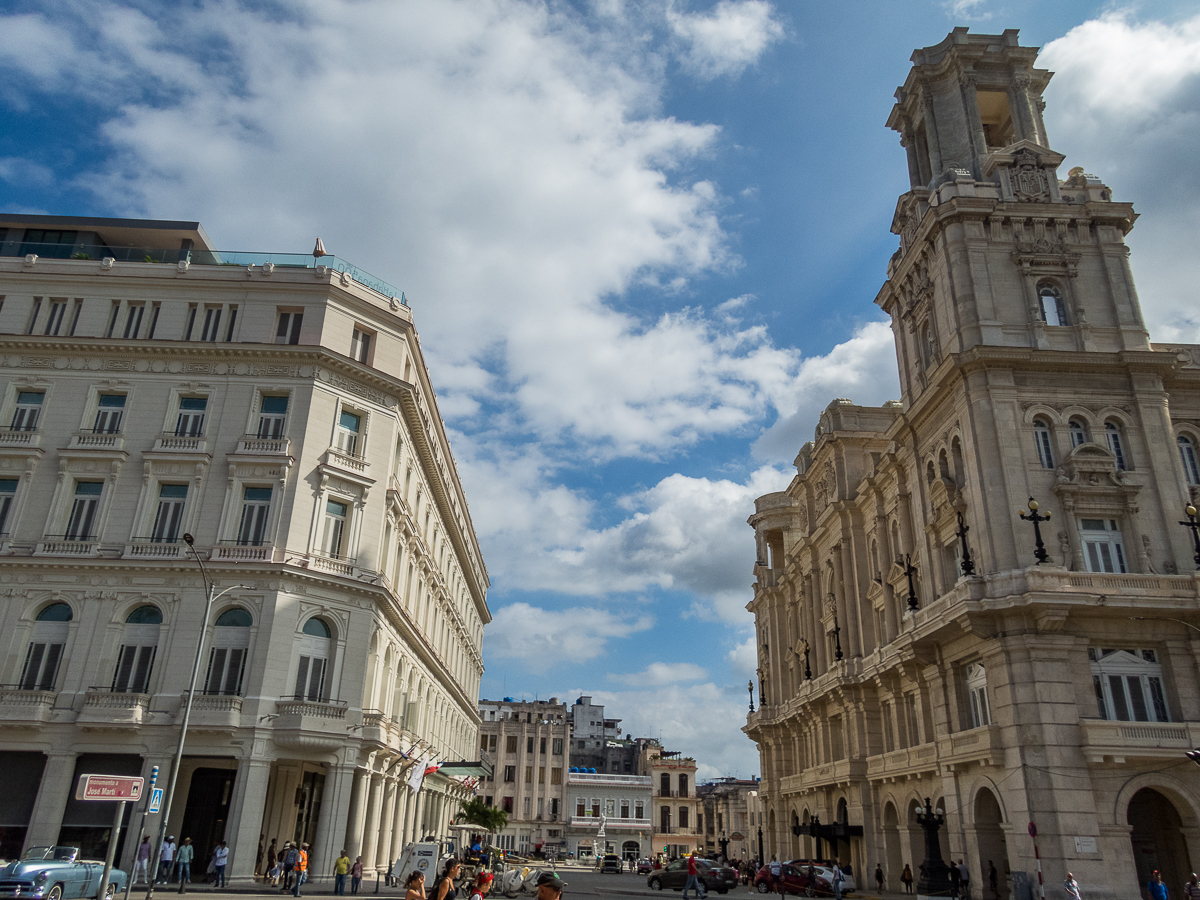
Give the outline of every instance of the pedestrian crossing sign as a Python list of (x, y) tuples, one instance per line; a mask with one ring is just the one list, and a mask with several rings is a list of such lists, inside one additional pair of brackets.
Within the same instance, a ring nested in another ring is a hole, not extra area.
[(156, 813), (160, 812), (164, 790), (163, 788), (154, 788), (152, 791), (149, 807), (149, 813)]

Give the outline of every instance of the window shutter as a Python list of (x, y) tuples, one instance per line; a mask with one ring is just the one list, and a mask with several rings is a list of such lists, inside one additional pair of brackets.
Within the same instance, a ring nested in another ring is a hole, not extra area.
[(132, 673), (138, 647), (131, 645), (123, 645), (120, 650), (111, 688), (112, 692), (125, 692), (129, 690), (130, 682), (130, 677)]
[(149, 680), (157, 647), (153, 646), (138, 647), (136, 665), (130, 690), (137, 693), (148, 693)]
[(305, 689), (310, 662), (310, 658), (306, 656), (300, 656), (295, 689), (295, 700), (301, 700), (305, 699)]
[(310, 665), (308, 699), (314, 701), (319, 701), (323, 699), (323, 684), (326, 664), (326, 660), (318, 658), (313, 658)]
[(226, 648), (213, 648), (210, 652), (210, 659), (205, 681), (205, 693), (210, 694), (220, 693), (221, 684), (225, 667), (227, 652)]
[(223, 691), (225, 695), (240, 695), (246, 655), (245, 649), (230, 649)]
[(64, 644), (49, 644), (42, 670), (42, 675), (39, 685), (40, 690), (53, 690), (56, 682), (57, 672), (61, 659)]
[(36, 690), (42, 661), (47, 645), (43, 643), (31, 643), (27, 651), (24, 669), (20, 683), (21, 690)]

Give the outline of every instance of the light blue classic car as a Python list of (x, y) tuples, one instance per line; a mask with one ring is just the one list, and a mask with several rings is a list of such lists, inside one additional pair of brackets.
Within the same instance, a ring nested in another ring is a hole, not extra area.
[[(70, 846), (30, 847), (19, 860), (11, 862), (0, 869), (0, 898), (23, 898), (27, 900), (73, 900), (77, 898), (97, 898), (104, 862), (76, 859), (80, 849)], [(115, 867), (111, 870), (109, 885), (104, 897), (109, 900), (124, 890), (127, 875)]]

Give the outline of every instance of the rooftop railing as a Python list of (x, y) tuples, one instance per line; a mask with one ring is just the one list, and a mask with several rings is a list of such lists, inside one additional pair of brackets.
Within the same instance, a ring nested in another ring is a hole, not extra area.
[(315, 268), (322, 267), (345, 274), (358, 283), (386, 297), (408, 306), (404, 292), (389, 283), (366, 272), (344, 259), (331, 255), (316, 258), (311, 255), (292, 253), (273, 253), (238, 251), (211, 251), (203, 249), (183, 250), (179, 249), (111, 247), (100, 245), (81, 245), (36, 243), (9, 241), (0, 243), (0, 256), (21, 257), (32, 255), (47, 259), (98, 260), (109, 258), (122, 262), (162, 263), (174, 265), (184, 261), (192, 265), (229, 266), (260, 266), (269, 265), (281, 268)]

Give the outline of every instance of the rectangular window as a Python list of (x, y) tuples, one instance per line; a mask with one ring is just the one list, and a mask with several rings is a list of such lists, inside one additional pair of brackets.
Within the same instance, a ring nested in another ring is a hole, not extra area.
[(272, 488), (246, 487), (244, 491), (244, 497), (237, 539), (238, 545), (261, 546), (264, 540), (270, 506)]
[(241, 694), (241, 690), (246, 656), (246, 650), (242, 648), (213, 648), (210, 652), (210, 658), (205, 680), (204, 693), (212, 695), (224, 695), (237, 696)]
[(527, 754), (534, 754), (534, 738), (531, 736), (527, 737), (526, 746), (526, 750)]
[(1035, 425), (1034, 430), (1035, 447), (1041, 467), (1049, 469), (1054, 469), (1054, 460), (1049, 429), (1041, 425)]
[(7, 534), (10, 524), (9, 520), (15, 501), (15, 496), (18, 483), (17, 479), (5, 478), (0, 480), (0, 535)]
[(365, 364), (370, 364), (370, 352), (372, 340), (372, 334), (357, 327), (353, 330), (351, 358), (356, 361)]
[(113, 300), (109, 321), (105, 334), (105, 338), (111, 338), (115, 332), (117, 324), (121, 304), (119, 300)]
[(344, 552), (344, 541), (349, 507), (347, 503), (328, 499), (326, 505), (324, 542), (322, 548), (325, 555), (332, 558), (340, 558)]
[(44, 392), (32, 391), (19, 391), (11, 425), (11, 431), (33, 431), (37, 428), (44, 399)]
[(497, 735), (491, 734), (489, 737), (489, 752), (496, 753), (497, 749)]
[[(508, 814), (512, 814), (513, 810), (513, 797), (507, 796), (502, 799), (502, 811)], [(512, 844), (512, 835), (506, 835), (508, 836), (503, 836), (507, 843)]]
[(96, 416), (94, 422), (93, 432), (99, 434), (120, 434), (126, 400), (126, 394), (101, 394), (98, 399)]
[(154, 339), (161, 309), (161, 303), (156, 302), (152, 304), (151, 316), (148, 330), (146, 335), (147, 339)]
[(85, 541), (91, 538), (103, 486), (103, 482), (77, 482), (74, 499), (64, 538), (69, 541)]
[(123, 335), (124, 339), (137, 339), (140, 331), (145, 308), (145, 303), (131, 304), (128, 306)]
[(508, 735), (506, 738), (506, 753), (511, 755), (517, 752), (517, 735)]
[(125, 645), (121, 647), (111, 688), (113, 693), (148, 693), (149, 681), (156, 650), (154, 646)]
[(598, 818), (600, 815), (600, 800), (593, 798), (591, 802), (591, 813), (593, 816)]
[(228, 323), (226, 329), (225, 338), (225, 342), (232, 342), (238, 310), (238, 305), (230, 305), (229, 310)]
[(513, 783), (516, 779), (516, 767), (512, 765), (506, 765), (504, 768), (504, 773), (503, 780), (507, 783)]
[(362, 421), (362, 416), (342, 410), (339, 419), (337, 437), (337, 448), (349, 456), (354, 457), (359, 456), (360, 432)]
[(551, 785), (560, 785), (562, 782), (562, 769), (559, 767), (551, 767)]
[(554, 738), (552, 741), (552, 755), (562, 755), (563, 751), (563, 738)]
[(488, 747), (488, 736), (485, 734), (481, 734), (480, 738), (481, 748), (480, 746), (481, 751), (487, 751)]
[(295, 689), (295, 700), (320, 701), (324, 699), (324, 682), (327, 660), (319, 657), (311, 656), (300, 656)]
[(303, 318), (303, 312), (280, 312), (277, 324), (275, 339), (276, 344), (298, 345)]
[(160, 494), (151, 536), (152, 541), (158, 543), (173, 543), (178, 540), (188, 489), (187, 484), (163, 484), (160, 488)]
[(22, 690), (38, 690), (47, 691), (54, 690), (58, 670), (64, 645), (60, 643), (31, 643), (28, 649), (19, 685)]
[(537, 815), (540, 820), (544, 814), (544, 797), (537, 797)]
[(905, 709), (907, 718), (906, 722), (908, 733), (908, 738), (909, 746), (915, 746), (921, 743), (919, 733), (918, 725), (917, 702), (915, 694), (905, 694)]
[(1119, 527), (1115, 519), (1080, 519), (1080, 534), (1087, 566), (1089, 572), (1124, 573), (1128, 571)]
[(689, 828), (689, 808), (680, 806), (678, 812), (679, 828), (684, 829)]
[(180, 397), (179, 407), (175, 432), (176, 436), (198, 437), (203, 436), (207, 405), (207, 397)]
[(539, 751), (543, 756), (546, 752), (547, 743), (546, 745), (547, 738), (543, 736), (539, 740)]
[(990, 724), (990, 710), (987, 698), (986, 687), (976, 687), (969, 691), (971, 722), (971, 727), (976, 728)]
[(219, 306), (205, 306), (203, 325), (200, 340), (208, 342), (217, 342), (222, 315), (222, 308)]
[(44, 334), (56, 336), (59, 334), (67, 306), (67, 300), (65, 299), (51, 300), (45, 327)]
[(538, 784), (545, 784), (546, 770), (544, 766), (538, 768)]
[(42, 304), (41, 298), (34, 298), (30, 316), (25, 333), (31, 336), (34, 332)]
[(532, 798), (526, 795), (523, 800), (523, 814), (525, 818), (529, 818), (531, 814)]
[(530, 785), (533, 781), (533, 766), (525, 766), (525, 783)]
[(621, 810), (620, 817), (627, 820), (630, 816), (630, 805), (628, 800), (621, 800)]
[(184, 341), (191, 341), (197, 314), (197, 304), (189, 304), (184, 333)]
[(261, 397), (260, 418), (258, 428), (258, 438), (263, 439), (281, 439), (284, 433), (289, 398), (285, 396), (270, 395)]

